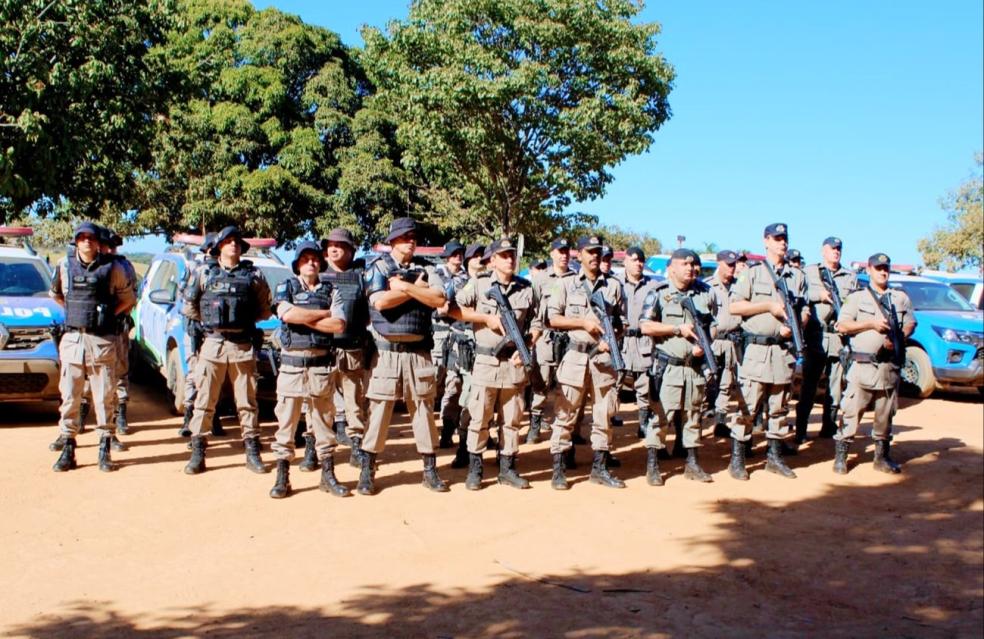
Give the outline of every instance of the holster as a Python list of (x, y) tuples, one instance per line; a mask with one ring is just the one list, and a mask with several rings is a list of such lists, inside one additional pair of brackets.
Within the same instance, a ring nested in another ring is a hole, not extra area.
[(551, 337), (552, 341), (551, 344), (553, 352), (553, 361), (558, 365), (560, 364), (569, 348), (570, 340), (570, 336), (564, 331), (553, 331)]
[(655, 402), (659, 401), (659, 395), (664, 374), (668, 364), (666, 360), (655, 355), (649, 372), (650, 382), (650, 401)]

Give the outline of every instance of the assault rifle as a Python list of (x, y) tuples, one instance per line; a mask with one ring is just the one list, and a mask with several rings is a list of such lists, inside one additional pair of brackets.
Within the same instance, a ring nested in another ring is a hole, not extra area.
[(783, 299), (786, 317), (786, 325), (791, 329), (796, 358), (798, 361), (802, 360), (804, 353), (804, 343), (802, 329), (800, 325), (800, 318), (796, 311), (795, 299), (789, 290), (783, 278), (778, 277), (770, 264), (767, 260), (762, 262), (773, 280), (775, 287)]
[(833, 277), (829, 269), (824, 266), (820, 266), (819, 271), (821, 282), (827, 290), (831, 297), (831, 303), (834, 308), (835, 320), (840, 314), (842, 306), (842, 301), (837, 287)]
[(899, 322), (897, 312), (891, 297), (890, 291), (886, 291), (880, 298), (870, 286), (867, 288), (874, 299), (879, 310), (888, 323), (889, 327), (889, 332), (888, 336), (892, 344), (893, 349), (892, 360), (896, 366), (903, 367), (905, 362), (905, 344), (906, 338)]
[(608, 308), (608, 303), (604, 298), (601, 291), (597, 290), (590, 295), (590, 306), (602, 325), (603, 333), (601, 337), (608, 347), (612, 365), (618, 374), (618, 382), (616, 388), (620, 387), (621, 379), (627, 369), (623, 358)]
[(719, 368), (716, 358), (713, 353), (711, 340), (708, 328), (712, 319), (709, 314), (700, 313), (693, 302), (693, 298), (685, 294), (680, 294), (681, 307), (694, 319), (694, 327), (700, 347), (703, 351), (703, 356), (709, 381), (717, 380), (719, 373)]
[(506, 333), (502, 340), (492, 349), (497, 358), (503, 350), (510, 345), (514, 346), (520, 357), (523, 366), (526, 370), (532, 387), (535, 392), (542, 392), (545, 388), (545, 384), (540, 374), (539, 367), (535, 366), (533, 356), (526, 344), (524, 337), (510, 303), (497, 283), (492, 283), (485, 296), (495, 302), (498, 308), (503, 327)]

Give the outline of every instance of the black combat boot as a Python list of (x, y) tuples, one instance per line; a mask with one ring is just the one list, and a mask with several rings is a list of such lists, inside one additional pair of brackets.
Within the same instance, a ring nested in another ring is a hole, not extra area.
[(501, 455), (499, 459), (499, 473), (497, 479), (498, 483), (520, 489), (528, 489), (530, 485), (529, 481), (519, 475), (515, 469), (516, 455)]
[(450, 419), (443, 419), (439, 443), (439, 448), (444, 449), (454, 447), (453, 436), (458, 427), (455, 421)]
[(615, 427), (616, 428), (621, 427), (625, 424), (622, 418), (617, 415), (613, 415), (610, 419), (610, 423), (611, 427)]
[(833, 438), (837, 431), (836, 416), (836, 412), (825, 399), (824, 403), (822, 417), (822, 424), (818, 436), (822, 438)]
[(625, 488), (624, 482), (610, 474), (607, 465), (608, 451), (594, 451), (592, 467), (590, 478), (591, 483), (601, 484), (613, 488)]
[(795, 428), (794, 442), (797, 448), (800, 444), (805, 443), (808, 439), (807, 431), (808, 429), (808, 423), (804, 419), (802, 424), (798, 419)]
[(833, 471), (837, 474), (843, 475), (848, 473), (847, 458), (851, 442), (846, 439), (835, 440), (835, 456), (833, 468)]
[(299, 470), (303, 472), (310, 472), (316, 470), (319, 466), (315, 444), (315, 436), (311, 433), (305, 433), (303, 438), (304, 440), (304, 457), (299, 466)]
[(117, 452), (127, 451), (127, 446), (114, 434), (110, 436), (110, 442), (111, 450)]
[(339, 482), (335, 475), (333, 453), (330, 453), (321, 463), (322, 474), (319, 489), (325, 492), (328, 492), (337, 497), (346, 497), (351, 496), (351, 491), (344, 485)]
[(244, 444), (246, 455), (246, 465), (247, 469), (255, 473), (264, 474), (268, 472), (268, 468), (263, 463), (260, 454), (259, 438), (254, 436), (245, 439)]
[(437, 472), (436, 461), (436, 454), (422, 454), (424, 468), (422, 480), (422, 485), (435, 492), (449, 492), (448, 486), (439, 476)]
[(755, 456), (754, 446), (754, 442), (751, 437), (743, 443), (744, 450), (744, 454), (745, 458), (751, 458)]
[(884, 473), (897, 474), (901, 472), (901, 467), (890, 457), (890, 439), (875, 440), (874, 459), (873, 458), (874, 469)]
[(646, 448), (647, 453), (646, 478), (648, 485), (653, 486), (662, 486), (664, 483), (659, 470), (657, 448)]
[(682, 426), (677, 425), (672, 452), (672, 458), (687, 458), (687, 450), (683, 445), (683, 439)]
[(451, 464), (452, 469), (461, 469), (469, 467), (469, 454), (467, 450), (467, 435), (465, 431), (461, 430), (459, 432), (459, 440), (454, 459)]
[(70, 437), (65, 437), (61, 450), (61, 454), (53, 467), (54, 472), (62, 472), (74, 469), (78, 466), (75, 458), (76, 440)]
[(585, 445), (589, 443), (583, 436), (579, 431), (579, 429), (576, 429), (572, 432), (571, 439), (573, 445)]
[(110, 450), (112, 443), (112, 436), (108, 434), (104, 434), (100, 438), (98, 450), (98, 466), (100, 471), (109, 472), (116, 470), (117, 466), (112, 462)]
[(730, 437), (730, 429), (727, 424), (727, 414), (722, 412), (715, 412), (715, 418), (714, 437), (721, 438)]
[(360, 456), (361, 462), (361, 470), (359, 479), (356, 490), (360, 495), (374, 495), (376, 491), (374, 484), (375, 468), (376, 453), (371, 453), (366, 451), (362, 451)]
[(565, 451), (564, 456), (564, 461), (565, 469), (572, 470), (577, 468), (576, 457), (576, 445), (572, 442), (571, 446)]
[(734, 479), (746, 481), (750, 478), (746, 469), (745, 464), (746, 447), (744, 442), (731, 438), (731, 457), (729, 465), (729, 473)]
[(78, 422), (79, 420), (79, 435), (85, 431), (85, 423), (90, 412), (90, 406), (89, 401), (83, 400), (80, 404), (79, 415)]
[(639, 422), (637, 432), (637, 437), (641, 439), (645, 438), (648, 430), (650, 420), (652, 417), (652, 411), (647, 407), (639, 409)]
[(607, 468), (621, 468), (622, 464), (621, 460), (615, 457), (614, 453), (609, 449), (607, 457)]
[(767, 460), (765, 469), (770, 472), (780, 475), (787, 478), (796, 478), (795, 474), (786, 464), (783, 459), (781, 447), (781, 440), (775, 439), (768, 439)]
[(223, 427), (221, 421), (217, 411), (213, 413), (213, 417), (211, 430), (211, 434), (218, 437), (225, 436), (226, 432)]
[(351, 443), (349, 465), (357, 468), (361, 467), (362, 449), (361, 451), (362, 437), (357, 435), (350, 438)]
[(292, 491), (291, 485), (289, 481), (289, 472), (290, 464), (289, 460), (283, 459), (278, 459), (276, 463), (277, 473), (275, 483), (269, 494), (271, 498), (277, 499), (281, 499), (290, 495)]
[(187, 474), (200, 474), (206, 470), (205, 458), (206, 442), (205, 438), (201, 436), (192, 436), (190, 441), (192, 453), (191, 457), (183, 472)]
[(115, 416), (116, 428), (116, 435), (128, 435), (127, 407), (127, 403), (118, 403)]
[(295, 429), (294, 440), (295, 448), (299, 448), (306, 445), (306, 435), (311, 434), (307, 426), (305, 420), (301, 419)]
[(55, 452), (63, 450), (64, 445), (68, 438), (66, 435), (59, 434), (56, 439), (49, 444), (49, 450)]
[(526, 444), (534, 444), (538, 442), (539, 435), (542, 428), (542, 414), (531, 414), (530, 421), (530, 426), (526, 438)]
[(475, 491), (480, 489), (483, 477), (483, 470), (482, 455), (469, 452), (469, 468), (465, 483), (466, 489)]
[(333, 422), (333, 427), (336, 437), (337, 442), (345, 446), (351, 446), (351, 439), (347, 432), (347, 421), (343, 420)]
[(685, 468), (684, 477), (691, 480), (708, 483), (713, 482), (713, 478), (700, 467), (698, 460), (698, 455), (696, 447), (687, 448), (687, 458)]
[(556, 490), (568, 490), (569, 486), (565, 474), (565, 463), (564, 459), (565, 455), (562, 453), (556, 453), (552, 455), (553, 471), (551, 482), (551, 487)]
[(194, 410), (194, 405), (187, 405), (185, 407), (182, 426), (179, 429), (178, 433), (180, 437), (187, 438), (191, 436), (190, 423)]

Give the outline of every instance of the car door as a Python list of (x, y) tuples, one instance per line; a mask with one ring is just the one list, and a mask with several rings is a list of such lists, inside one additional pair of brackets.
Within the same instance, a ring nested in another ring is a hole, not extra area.
[(142, 301), (143, 309), (143, 314), (141, 318), (145, 344), (159, 366), (163, 365), (166, 354), (166, 329), (168, 314), (175, 303), (154, 302), (149, 298), (154, 291), (164, 290), (173, 292), (176, 300), (177, 290), (177, 266), (171, 258), (160, 260), (158, 267), (144, 288)]

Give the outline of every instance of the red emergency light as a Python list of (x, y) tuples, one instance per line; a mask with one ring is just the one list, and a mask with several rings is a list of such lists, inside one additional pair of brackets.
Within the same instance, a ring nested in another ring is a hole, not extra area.
[(30, 237), (34, 235), (33, 229), (29, 227), (11, 226), (0, 226), (0, 236), (9, 237)]

